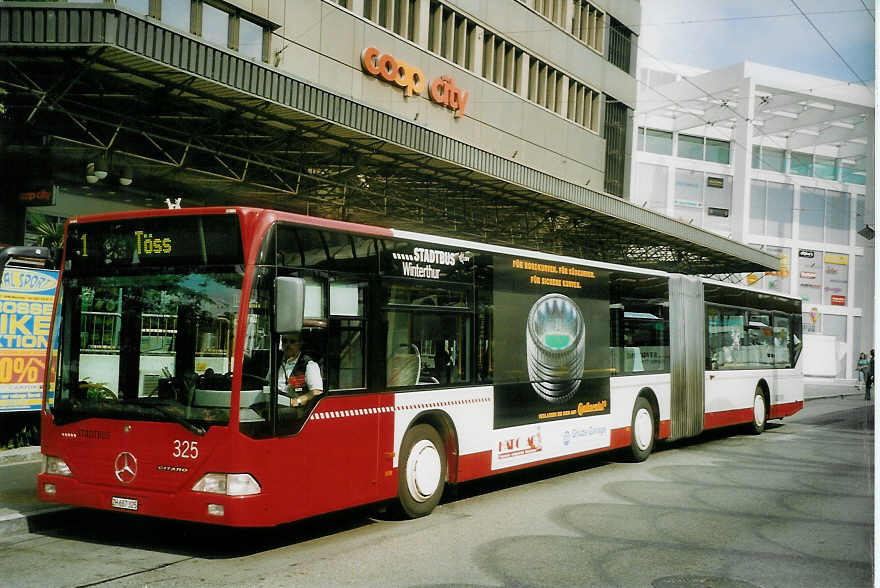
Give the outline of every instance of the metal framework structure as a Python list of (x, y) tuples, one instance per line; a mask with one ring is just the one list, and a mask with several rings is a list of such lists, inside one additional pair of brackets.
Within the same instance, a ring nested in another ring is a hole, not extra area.
[(0, 7), (0, 82), (7, 113), (0, 130), (1, 156), (8, 161), (51, 161), (53, 175), (81, 185), (86, 163), (104, 154), (114, 167), (133, 166), (138, 185), (149, 185), (152, 192), (207, 204), (241, 204), (290, 210), (325, 217), (466, 238), (606, 261), (694, 274), (722, 274), (778, 268), (775, 257), (601, 193), (577, 186), (324, 90), (272, 68), (170, 30), (157, 23), (111, 7), (65, 8), (8, 3)]

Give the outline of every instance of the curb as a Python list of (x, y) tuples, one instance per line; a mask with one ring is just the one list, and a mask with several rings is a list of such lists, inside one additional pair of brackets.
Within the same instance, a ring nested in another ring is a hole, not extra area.
[(13, 513), (4, 515), (0, 515), (0, 537), (49, 529), (58, 527), (61, 523), (58, 518), (60, 514), (70, 511), (75, 510), (75, 507), (58, 505), (60, 506), (50, 506), (33, 512), (23, 513)]
[(25, 447), (0, 451), (0, 466), (5, 465), (39, 461), (41, 457), (40, 446)]

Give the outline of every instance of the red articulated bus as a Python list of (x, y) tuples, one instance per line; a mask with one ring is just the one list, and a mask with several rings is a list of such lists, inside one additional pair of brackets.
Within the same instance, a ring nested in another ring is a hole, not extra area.
[(686, 276), (262, 209), (217, 207), (97, 215), (69, 220), (52, 330), (59, 351), (50, 354), (42, 410), (42, 470), (37, 481), (40, 498), (58, 503), (233, 526), (269, 526), (358, 505), (394, 500), (412, 518), (432, 512), (447, 485), (547, 462), (623, 447), (637, 462), (648, 457), (656, 441), (689, 437), (713, 427), (745, 424), (759, 434), (767, 421), (793, 414), (803, 406), (803, 381), (799, 366), (801, 313), (799, 300)]

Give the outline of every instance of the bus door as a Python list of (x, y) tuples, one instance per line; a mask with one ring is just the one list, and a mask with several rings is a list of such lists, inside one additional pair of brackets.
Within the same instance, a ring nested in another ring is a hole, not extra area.
[[(302, 330), (295, 335), (301, 345), (301, 352), (313, 366), (300, 366), (284, 390), (279, 376), (275, 377), (277, 392), (277, 413), (276, 435), (291, 445), (290, 450), (304, 455), (302, 480), (308, 480), (309, 503), (315, 511), (339, 509), (374, 500), (377, 491), (378, 445), (378, 398), (366, 393), (365, 361), (367, 280), (356, 277), (298, 269), (295, 274), (304, 280), (305, 297)], [(289, 337), (285, 334), (277, 334), (274, 345), (278, 352), (275, 370), (278, 375), (284, 366), (282, 342)], [(309, 389), (315, 368), (321, 373), (322, 393), (309, 397)]]
[(673, 275), (669, 277), (670, 321), (671, 389), (671, 431), (669, 440), (694, 436), (703, 431), (705, 404), (704, 394), (705, 380), (705, 336), (703, 283), (697, 278), (681, 275)]

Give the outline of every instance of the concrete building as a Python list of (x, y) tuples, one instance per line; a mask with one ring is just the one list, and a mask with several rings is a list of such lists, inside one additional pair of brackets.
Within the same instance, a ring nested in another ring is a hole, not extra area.
[(804, 363), (807, 375), (855, 378), (854, 368), (859, 353), (873, 348), (874, 300), (874, 100), (872, 88), (747, 62), (711, 72), (648, 60), (640, 61), (640, 83), (632, 150), (635, 154), (631, 188), (634, 203), (761, 249), (782, 259), (778, 272), (752, 272), (735, 276), (755, 289), (786, 293), (802, 298), (804, 336), (815, 349), (822, 348), (821, 361)]
[(127, 208), (161, 207), (180, 198), (184, 207), (205, 204), (247, 204), (542, 249), (593, 258), (698, 273), (721, 266), (731, 270), (775, 268), (774, 257), (689, 224), (678, 223), (627, 201), (636, 92), (634, 28), (641, 16), (637, 0), (507, 0), (495, 2), (417, 0), (117, 0), (101, 2), (0, 2), (0, 79), (7, 115), (0, 123), (0, 163), (9, 171), (5, 206), (0, 207), (0, 242), (18, 244), (40, 233), (27, 223), (26, 211), (37, 204), (48, 219)]

